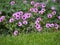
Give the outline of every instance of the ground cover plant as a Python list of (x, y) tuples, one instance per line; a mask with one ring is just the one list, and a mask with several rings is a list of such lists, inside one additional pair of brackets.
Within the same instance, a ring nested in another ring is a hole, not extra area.
[(60, 11), (59, 13), (60, 9), (59, 10), (60, 6), (59, 3), (60, 5), (60, 1), (58, 0), (20, 0), (22, 1), (18, 0), (10, 0), (4, 1), (6, 0), (1, 0), (0, 3), (0, 7), (1, 5), (0, 10), (0, 34), (4, 34), (5, 35), (9, 34), (13, 35), (11, 34), (18, 35), (20, 33), (25, 33), (38, 32), (52, 32), (60, 30), (59, 26), (60, 28)]

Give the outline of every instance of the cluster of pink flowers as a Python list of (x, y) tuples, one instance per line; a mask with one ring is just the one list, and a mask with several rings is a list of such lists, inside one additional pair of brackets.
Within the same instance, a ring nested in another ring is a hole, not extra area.
[(22, 17), (23, 20), (25, 20), (31, 17), (32, 14), (30, 13), (25, 13)]
[[(15, 21), (16, 20), (18, 20), (18, 26), (22, 26), (24, 24), (25, 25), (29, 24), (28, 23), (27, 19), (31, 17), (33, 15), (30, 13), (24, 13), (23, 15), (23, 11), (21, 11), (13, 13), (12, 18), (9, 19), (10, 24), (11, 23)], [(22, 19), (22, 22), (19, 20)]]
[[(28, 19), (32, 17), (33, 15), (32, 14), (34, 13), (40, 15), (38, 16), (43, 16), (41, 15), (45, 16), (43, 15), (46, 11), (46, 5), (47, 7), (46, 3), (42, 2), (43, 3), (35, 2), (34, 0), (30, 2), (31, 6), (34, 6), (28, 9), (30, 10), (27, 12), (20, 11), (13, 13), (11, 18), (9, 20), (9, 24), (15, 22), (13, 21), (17, 21), (17, 26), (22, 27), (20, 26), (24, 27), (21, 25), (25, 25), (25, 27), (28, 23), (29, 25)], [(36, 25), (34, 26), (37, 30), (38, 31), (40, 32), (43, 28), (43, 26), (39, 23), (42, 21), (42, 17), (40, 17), (36, 16), (39, 18), (36, 19), (34, 24)], [(56, 16), (57, 12), (56, 13), (56, 8), (53, 6), (51, 6), (50, 10), (53, 11), (49, 13), (48, 11), (47, 16), (48, 19), (50, 19), (54, 17), (52, 16)], [(57, 23), (44, 23), (46, 28), (54, 28), (58, 30), (59, 28), (59, 24)], [(14, 29), (16, 30), (12, 33), (16, 36), (17, 36), (19, 32), (17, 31), (19, 30)], [(3, 22), (5, 18), (5, 16), (1, 16), (0, 18), (0, 22)], [(15, 1), (11, 1), (10, 4), (11, 5), (13, 6), (16, 2)], [(22, 3), (27, 4), (27, 0), (23, 0), (25, 1)], [(56, 17), (60, 20), (60, 16)], [(2, 13), (3, 12), (0, 12), (0, 16)], [(54, 2), (57, 0), (52, 0)], [(48, 0), (47, 1), (48, 3)], [(39, 10), (39, 8), (40, 8), (40, 9)], [(35, 17), (34, 18), (35, 20)], [(32, 18), (32, 20), (33, 20), (33, 19)], [(48, 22), (49, 22), (50, 21), (48, 21)]]
[(51, 11), (53, 12), (46, 15), (48, 16), (46, 17), (51, 18), (55, 15), (56, 15), (56, 11)]
[[(44, 3), (42, 3), (31, 1), (31, 5), (33, 5), (33, 8), (30, 8), (30, 11), (33, 12), (37, 13), (42, 14), (46, 11), (45, 6), (46, 8), (46, 4)], [(41, 10), (38, 10), (38, 7), (41, 7)]]
[(16, 20), (20, 20), (21, 16), (22, 14), (23, 16), (23, 12), (21, 11), (13, 13), (12, 18), (9, 19), (10, 24), (11, 23), (14, 22), (15, 18)]
[(31, 6), (32, 4), (35, 8), (42, 7), (40, 8), (45, 8), (46, 6), (46, 4), (44, 3), (42, 3), (31, 1)]
[(12, 15), (16, 20), (20, 20), (20, 19), (23, 14), (23, 13), (24, 12), (21, 11), (13, 13), (13, 15)]
[(51, 8), (52, 12), (47, 14), (47, 17), (50, 18), (51, 18), (55, 15), (56, 15), (55, 7), (53, 5)]
[(39, 14), (43, 14), (46, 10), (47, 9), (43, 8), (39, 11)]
[(51, 23), (46, 23), (46, 28), (51, 28), (55, 27), (56, 30), (57, 28), (58, 30), (59, 26), (56, 22), (55, 24)]
[(38, 17), (35, 22), (35, 26), (38, 31), (40, 32), (42, 29), (41, 25), (38, 23), (43, 20), (39, 17)]
[(30, 8), (30, 11), (36, 13), (38, 12), (38, 8)]

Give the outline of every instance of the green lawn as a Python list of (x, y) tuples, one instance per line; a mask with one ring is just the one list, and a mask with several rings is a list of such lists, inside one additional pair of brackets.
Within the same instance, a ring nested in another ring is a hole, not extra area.
[(25, 34), (21, 34), (17, 36), (5, 36), (7, 37), (3, 36), (0, 36), (0, 45), (60, 45), (60, 32), (56, 32), (50, 33), (45, 32), (41, 33), (37, 33)]

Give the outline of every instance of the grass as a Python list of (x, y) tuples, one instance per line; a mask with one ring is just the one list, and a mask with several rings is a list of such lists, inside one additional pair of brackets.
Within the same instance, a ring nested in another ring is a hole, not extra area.
[(21, 34), (17, 36), (0, 36), (0, 45), (60, 45), (60, 32), (47, 33), (47, 32), (42, 33), (38, 33), (34, 32), (36, 33), (26, 34)]

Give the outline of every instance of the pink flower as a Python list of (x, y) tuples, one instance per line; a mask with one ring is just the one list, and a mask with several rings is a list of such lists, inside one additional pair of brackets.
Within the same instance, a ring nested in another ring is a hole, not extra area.
[(37, 29), (39, 32), (42, 30), (42, 27), (41, 27)]
[(4, 22), (3, 21), (5, 18), (5, 16), (1, 16), (0, 18), (0, 22)]
[(30, 10), (32, 13), (34, 8), (30, 8), (29, 12)]
[(39, 14), (43, 14), (45, 12), (43, 11), (39, 11)]
[(37, 21), (41, 21), (43, 20), (39, 17), (38, 16)]
[(45, 12), (47, 10), (44, 8), (42, 8), (41, 11)]
[(5, 16), (1, 16), (2, 19), (5, 19)]
[(36, 3), (33, 1), (31, 1), (31, 5), (34, 5)]
[(30, 18), (32, 14), (30, 13), (25, 13), (24, 16), (25, 14), (26, 18)]
[(18, 22), (18, 26), (22, 26), (22, 23), (20, 22)]
[(36, 20), (35, 23), (35, 24), (39, 24), (40, 21)]
[(2, 22), (2, 19), (0, 17), (0, 22)]
[(50, 23), (50, 27), (54, 27), (54, 26), (53, 22), (51, 25)]
[(60, 20), (60, 16), (58, 16), (59, 21)]
[(18, 34), (18, 30), (16, 30), (13, 32), (14, 36), (17, 36)]
[(39, 9), (35, 8), (34, 7), (33, 12), (37, 13), (39, 11), (37, 10)]
[(52, 0), (54, 2), (57, 0)]
[(39, 24), (40, 20), (41, 21), (43, 20), (39, 17), (38, 17), (35, 22), (35, 24)]
[(55, 7), (53, 6), (50, 8), (53, 10), (55, 10)]
[(21, 18), (24, 20), (28, 19), (27, 18), (24, 14)]
[(19, 11), (19, 14), (20, 16), (23, 15), (23, 11)]
[(46, 23), (46, 28), (49, 28), (50, 27), (50, 23)]
[(40, 6), (40, 2), (39, 4), (38, 2), (34, 4), (35, 9), (36, 8)]
[(56, 11), (54, 11), (53, 10), (52, 15), (56, 15)]
[(0, 16), (2, 14), (1, 10), (0, 12)]
[(35, 26), (38, 31), (40, 32), (42, 29), (41, 25), (37, 24), (35, 25), (37, 26)]
[(17, 14), (18, 13), (14, 13), (11, 15), (15, 18)]
[(41, 25), (37, 24), (35, 25), (36, 29), (37, 29), (41, 27)]
[(15, 1), (11, 1), (10, 4), (13, 5), (15, 4)]
[(27, 0), (24, 0), (23, 3), (26, 4), (27, 4)]
[(23, 22), (24, 25), (27, 25), (28, 23), (25, 19)]
[(49, 18), (52, 18), (52, 14), (48, 13), (50, 14), (47, 14), (48, 19)]
[(20, 19), (20, 16), (18, 15), (16, 15), (15, 19), (18, 20)]
[(43, 2), (41, 5), (42, 8), (45, 8), (46, 6), (45, 2), (44, 4)]
[(59, 27), (59, 25), (55, 23), (56, 24), (54, 24), (56, 29), (60, 28)]
[(9, 21), (10, 23), (14, 22), (14, 18), (10, 18)]

